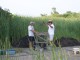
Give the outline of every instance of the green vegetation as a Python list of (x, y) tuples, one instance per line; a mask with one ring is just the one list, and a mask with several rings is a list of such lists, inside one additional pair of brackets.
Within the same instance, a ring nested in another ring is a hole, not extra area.
[(23, 36), (27, 35), (27, 28), (30, 21), (34, 21), (35, 23), (35, 27), (36, 31), (43, 32), (47, 32), (47, 26), (44, 24), (47, 23), (48, 20), (51, 19), (52, 19), (55, 26), (55, 35), (54, 39), (60, 38), (63, 37), (70, 37), (80, 40), (80, 36), (79, 38), (80, 34), (79, 29), (80, 31), (80, 25), (79, 27), (80, 23), (80, 19), (72, 18), (74, 19), (70, 18), (57, 18), (51, 17), (53, 18), (47, 17), (48, 18), (44, 17), (38, 17), (34, 18), (30, 17), (24, 17), (14, 16), (14, 19), (12, 20), (11, 27), (12, 25), (11, 29), (12, 27), (11, 34), (14, 39), (17, 38), (23, 37)]
[[(9, 48), (9, 43), (8, 45), (9, 41), (9, 34), (10, 28), (9, 30), (10, 26), (9, 24), (11, 19), (12, 14), (7, 10), (2, 10), (4, 9), (0, 8), (0, 49), (3, 49)], [(6, 48), (4, 47), (6, 46)], [(6, 45), (7, 44), (7, 47)]]
[[(61, 15), (59, 13), (55, 14), (57, 13), (52, 13), (52, 15), (50, 16), (34, 17), (25, 17), (21, 16), (13, 15), (7, 10), (2, 10), (4, 9), (0, 8), (0, 46), (2, 47), (3, 49), (4, 47), (4, 45), (3, 46), (3, 48), (2, 46), (2, 44), (4, 44), (6, 43), (7, 44), (11, 41), (15, 41), (18, 40), (23, 37), (27, 35), (27, 28), (29, 24), (30, 21), (34, 21), (35, 23), (35, 27), (36, 31), (41, 32), (47, 32), (47, 26), (44, 24), (50, 19), (52, 19), (55, 26), (55, 35), (54, 40), (55, 40), (62, 37), (70, 37), (80, 40), (80, 31), (79, 33), (80, 27), (80, 19), (79, 12), (78, 14), (77, 12), (75, 17), (73, 16), (74, 17), (69, 17), (76, 14), (70, 13), (72, 12), (68, 12), (67, 11), (68, 15), (67, 17), (63, 17), (65, 16), (65, 14)], [(11, 44), (8, 45), (9, 47), (10, 45)]]
[[(25, 17), (21, 16), (13, 15), (8, 11), (6, 10), (2, 10), (4, 9), (0, 8), (0, 51), (1, 49), (4, 50), (10, 48), (11, 48), (10, 41), (15, 42), (13, 41), (17, 41), (21, 38), (27, 35), (27, 31), (28, 33), (27, 28), (28, 26), (30, 21), (34, 21), (35, 23), (35, 30), (39, 32), (47, 32), (47, 28), (48, 29), (46, 25), (44, 24), (50, 19), (52, 19), (55, 26), (55, 33), (54, 40), (55, 40), (62, 37), (70, 37), (74, 38), (78, 40), (80, 40), (80, 31), (79, 33), (80, 27), (80, 18), (79, 13), (77, 14), (76, 12), (76, 17), (74, 13), (69, 12), (66, 14), (61, 15), (57, 12), (56, 12), (54, 9), (55, 13), (53, 13), (49, 16), (44, 16), (44, 15), (41, 17)], [(58, 51), (56, 53), (56, 51), (53, 46), (52, 50), (52, 54), (51, 56), (52, 60), (60, 60), (58, 59), (63, 60), (67, 60), (67, 55), (66, 57), (65, 49), (64, 51), (60, 50), (62, 51), (58, 50), (57, 48)], [(36, 57), (35, 59), (38, 60), (44, 60), (45, 58), (44, 59), (44, 55), (43, 51), (40, 55), (40, 52), (39, 52)], [(62, 55), (61, 51), (65, 53), (63, 54), (65, 55)], [(20, 52), (20, 49), (19, 50)], [(34, 59), (34, 56), (33, 57)]]

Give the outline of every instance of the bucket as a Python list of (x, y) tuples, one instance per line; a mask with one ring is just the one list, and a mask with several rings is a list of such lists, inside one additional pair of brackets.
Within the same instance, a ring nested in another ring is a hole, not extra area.
[(11, 50), (6, 50), (6, 55), (12, 55), (16, 54), (16, 51), (13, 49), (9, 49)]
[(75, 55), (80, 53), (80, 49), (78, 48), (73, 48), (73, 51)]

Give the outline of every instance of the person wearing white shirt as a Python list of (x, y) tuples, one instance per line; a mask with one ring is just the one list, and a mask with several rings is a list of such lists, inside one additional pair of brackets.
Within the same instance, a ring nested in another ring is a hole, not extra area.
[(28, 27), (28, 32), (29, 40), (29, 44), (30, 46), (29, 47), (34, 49), (35, 51), (35, 43), (34, 32), (35, 34), (34, 26), (34, 22), (30, 22), (29, 26)]
[(48, 23), (48, 32), (50, 45), (52, 45), (54, 36), (54, 29), (55, 31), (54, 24), (53, 25), (52, 20), (49, 20)]

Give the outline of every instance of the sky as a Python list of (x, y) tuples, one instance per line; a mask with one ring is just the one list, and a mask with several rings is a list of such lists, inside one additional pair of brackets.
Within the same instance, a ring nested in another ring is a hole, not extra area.
[(79, 12), (80, 12), (80, 0), (0, 0), (0, 5), (4, 10), (5, 8), (10, 10), (11, 13), (24, 16), (40, 16), (40, 14), (45, 14), (50, 15), (53, 7), (55, 7), (57, 11), (61, 14), (65, 13), (66, 11)]

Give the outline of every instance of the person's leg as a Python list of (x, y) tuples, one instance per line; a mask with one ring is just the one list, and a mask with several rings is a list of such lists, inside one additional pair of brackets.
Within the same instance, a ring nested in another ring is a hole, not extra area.
[(29, 48), (32, 48), (32, 37), (29, 37)]
[(53, 36), (55, 35), (49, 35), (49, 40), (50, 46), (53, 46)]
[(32, 45), (34, 50), (35, 50), (35, 45), (36, 45), (34, 36), (32, 39), (33, 41)]

